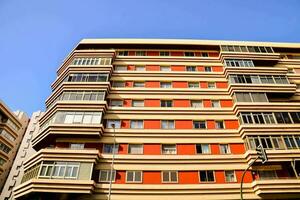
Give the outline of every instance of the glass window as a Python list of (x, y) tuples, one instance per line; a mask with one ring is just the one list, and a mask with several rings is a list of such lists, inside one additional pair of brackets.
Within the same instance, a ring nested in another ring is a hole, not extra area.
[(236, 182), (236, 179), (234, 170), (226, 170), (225, 173), (225, 181), (228, 182)]
[(144, 51), (137, 51), (135, 52), (136, 56), (145, 56), (146, 54), (146, 52)]
[(220, 144), (220, 153), (223, 154), (230, 154), (230, 149), (228, 144)]
[(126, 182), (142, 182), (142, 172), (140, 171), (127, 171), (126, 174)]
[(199, 82), (188, 82), (188, 87), (191, 88), (199, 88)]
[(291, 117), (294, 123), (300, 123), (300, 112), (290, 112)]
[(123, 105), (123, 100), (111, 100), (110, 102), (110, 106), (115, 107), (122, 107)]
[(70, 145), (70, 149), (84, 149), (84, 143), (71, 143)]
[(123, 66), (117, 65), (119, 66), (115, 66), (115, 71), (127, 71), (127, 66)]
[(145, 66), (135, 66), (135, 70), (138, 71), (145, 71)]
[(199, 108), (202, 107), (202, 101), (200, 100), (192, 100), (191, 103), (191, 107), (195, 108)]
[(293, 137), (294, 136), (286, 136), (284, 137), (284, 141), (285, 143), (287, 148), (289, 149), (293, 149), (297, 148), (296, 142), (295, 141)]
[(211, 88), (216, 88), (216, 83), (214, 82), (208, 82), (208, 88), (213, 89)]
[(161, 100), (161, 107), (172, 107), (172, 100)]
[(143, 120), (131, 120), (130, 123), (130, 128), (138, 129), (142, 129), (143, 127)]
[(114, 81), (112, 86), (115, 87), (125, 87), (125, 82), (121, 81)]
[(212, 106), (212, 107), (217, 108), (221, 107), (220, 106), (220, 101), (218, 100), (211, 100)]
[(177, 181), (177, 171), (163, 171), (162, 174), (163, 179), (162, 177), (163, 184), (164, 183), (176, 183)]
[(134, 82), (133, 84), (133, 88), (134, 87), (142, 88), (145, 87), (145, 82)]
[(174, 129), (174, 120), (161, 120), (161, 129)]
[(160, 70), (163, 71), (171, 71), (171, 67), (169, 66), (160, 66)]
[(110, 179), (113, 181), (111, 182), (115, 182), (116, 174), (116, 172), (117, 171), (113, 170), (111, 175), (111, 170), (100, 170), (99, 175), (99, 182), (110, 182)]
[(184, 55), (187, 57), (191, 57), (195, 56), (194, 53), (195, 52), (184, 52)]
[(277, 179), (277, 175), (275, 170), (260, 170), (258, 171), (259, 177), (259, 179), (263, 180), (272, 179)]
[(186, 66), (186, 71), (193, 72), (191, 71), (196, 71), (196, 66)]
[(241, 113), (241, 116), (243, 124), (252, 124), (253, 122), (251, 113)]
[(162, 144), (162, 154), (176, 154), (176, 145), (174, 144)]
[(214, 171), (210, 170), (206, 170), (204, 171), (199, 171), (200, 178), (200, 182), (214, 182)]
[(285, 147), (284, 148), (284, 143), (281, 137), (274, 137), (273, 135), (272, 139), (274, 146), (275, 149), (284, 149)]
[(264, 119), (262, 113), (252, 113), (253, 118), (255, 123), (258, 124), (265, 124)]
[(196, 144), (196, 150), (197, 154), (210, 154), (210, 149), (209, 144)]
[(172, 86), (171, 82), (160, 82), (160, 87), (163, 88), (171, 88)]
[(118, 153), (119, 145), (117, 144), (116, 143), (114, 147), (114, 144), (103, 144), (103, 153), (106, 154), (112, 154), (114, 152), (116, 154)]
[(277, 123), (291, 123), (291, 120), (288, 113), (286, 112), (275, 112), (274, 114), (277, 121)]
[(273, 147), (270, 137), (260, 137), (260, 139), (262, 146), (266, 149), (273, 149)]
[(235, 93), (235, 95), (237, 102), (251, 102), (251, 100), (252, 102), (251, 97), (249, 93)]
[(253, 102), (268, 102), (268, 101), (267, 97), (265, 93), (251, 93), (251, 95)]
[(224, 122), (222, 121), (215, 121), (216, 127), (216, 129), (224, 129)]
[(141, 144), (129, 144), (128, 147), (128, 153), (131, 154), (143, 154), (143, 145)]
[(275, 124), (275, 120), (273, 114), (271, 113), (263, 113), (263, 115), (265, 123), (270, 124)]
[(206, 52), (202, 52), (201, 55), (203, 57), (209, 57), (209, 54)]
[(193, 128), (196, 129), (206, 129), (206, 122), (204, 121), (193, 121)]
[(133, 100), (132, 102), (132, 106), (135, 107), (144, 107), (144, 100)]
[(160, 56), (170, 56), (170, 52), (166, 51), (161, 51), (160, 54)]
[(119, 51), (118, 54), (120, 56), (128, 56), (128, 51)]
[(204, 69), (205, 72), (212, 72), (212, 67), (210, 66), (205, 66)]
[(106, 128), (113, 128), (112, 125), (113, 124), (114, 124), (116, 129), (120, 129), (121, 127), (121, 120), (107, 120), (107, 123)]

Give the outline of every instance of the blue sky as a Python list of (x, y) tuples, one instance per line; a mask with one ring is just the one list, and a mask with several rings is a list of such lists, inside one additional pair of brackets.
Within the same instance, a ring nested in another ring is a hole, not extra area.
[(44, 110), (44, 102), (51, 92), (50, 84), (56, 79), (56, 70), (64, 58), (82, 38), (176, 38), (199, 39), (235, 40), (268, 41), (300, 42), (300, 0), (294, 0), (214, 0), (152, 0), (148, 1), (136, 0), (52, 0), (45, 1), (37, 0), (0, 0), (0, 97), (12, 110), (21, 109), (30, 114), (37, 110)]

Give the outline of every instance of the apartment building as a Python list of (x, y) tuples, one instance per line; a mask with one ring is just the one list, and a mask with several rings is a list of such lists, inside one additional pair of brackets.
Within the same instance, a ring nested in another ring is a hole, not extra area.
[(24, 162), (24, 174), (21, 185), (14, 188), (15, 199), (133, 199), (191, 199), (240, 199), (241, 174), (257, 156), (255, 149), (260, 144), (266, 149), (269, 160), (263, 165), (259, 159), (246, 173), (244, 180), (243, 199), (299, 199), (300, 195), (300, 111), (300, 44), (288, 43), (187, 40), (134, 39), (84, 39), (72, 51), (57, 70), (57, 78), (51, 86), (53, 92), (46, 101), (46, 111), (39, 121), (41, 127), (37, 135), (32, 138), (32, 146), (38, 152)]
[(4, 102), (0, 100), (0, 191), (2, 191), (3, 186), (11, 168), (13, 163), (21, 141), (25, 132), (29, 119), (25, 113), (20, 111), (13, 112), (6, 106)]

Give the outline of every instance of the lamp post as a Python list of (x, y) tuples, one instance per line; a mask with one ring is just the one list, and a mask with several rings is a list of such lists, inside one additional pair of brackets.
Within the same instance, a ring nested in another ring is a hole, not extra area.
[(115, 124), (111, 124), (111, 126), (113, 129), (113, 146), (112, 155), (112, 159), (110, 171), (110, 180), (109, 189), (108, 200), (111, 200), (111, 195), (112, 183), (113, 173), (113, 169), (115, 154), (115, 148), (116, 144), (115, 135)]

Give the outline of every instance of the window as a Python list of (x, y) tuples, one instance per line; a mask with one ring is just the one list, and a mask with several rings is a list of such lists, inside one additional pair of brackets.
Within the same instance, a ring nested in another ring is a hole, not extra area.
[(89, 57), (85, 57), (83, 58), (75, 58), (72, 63), (72, 65), (90, 66), (93, 65), (93, 66), (96, 65), (110, 65), (111, 63), (111, 58), (103, 58)]
[(162, 144), (162, 154), (176, 154), (176, 145), (174, 144)]
[(201, 55), (203, 57), (209, 57), (209, 54), (206, 52), (202, 52)]
[(119, 51), (118, 54), (120, 56), (128, 56), (128, 51)]
[(80, 163), (74, 162), (57, 162), (47, 161), (43, 161), (41, 165), (39, 177), (42, 178), (48, 178), (53, 179), (51, 178), (57, 179), (55, 178), (71, 179), (75, 179), (79, 176), (78, 175)]
[(215, 121), (216, 127), (216, 129), (224, 129), (224, 122), (222, 121)]
[(161, 129), (174, 129), (174, 120), (162, 120), (161, 123)]
[(142, 100), (133, 100), (132, 102), (132, 106), (135, 107), (144, 107), (144, 101)]
[(161, 100), (161, 107), (172, 107), (172, 100)]
[(273, 47), (251, 46), (235, 46), (225, 45), (223, 46), (222, 44), (221, 49), (222, 51), (237, 52), (245, 52), (262, 53), (274, 53), (273, 49), (271, 48)]
[(220, 144), (220, 153), (223, 154), (230, 154), (230, 152), (229, 145), (227, 144)]
[(114, 124), (116, 129), (122, 128), (121, 127), (121, 120), (107, 120), (106, 128), (113, 128), (112, 125)]
[(252, 113), (253, 118), (255, 123), (258, 124), (265, 124), (264, 120), (263, 115), (262, 113)]
[(196, 66), (186, 66), (186, 71), (193, 72), (191, 71), (196, 71)]
[(297, 144), (294, 139), (293, 136), (286, 136), (284, 137), (284, 141), (285, 143), (287, 148), (289, 149), (293, 149), (297, 148), (297, 145), (295, 144)]
[(199, 88), (199, 82), (188, 82), (188, 87), (191, 88)]
[(127, 66), (115, 66), (115, 71), (127, 71)]
[(259, 179), (263, 180), (272, 179), (277, 179), (277, 175), (275, 170), (260, 170), (258, 171), (259, 177)]
[(290, 112), (291, 117), (294, 123), (300, 123), (300, 112)]
[(137, 56), (145, 56), (146, 54), (146, 52), (144, 51), (136, 51), (135, 54)]
[(142, 129), (143, 127), (143, 120), (131, 120), (130, 123), (130, 128), (137, 129)]
[(142, 171), (126, 171), (126, 182), (142, 182)]
[(214, 182), (214, 171), (210, 170), (206, 170), (204, 171), (199, 171), (200, 178), (200, 182)]
[(199, 108), (202, 107), (202, 101), (200, 100), (192, 100), (191, 103), (191, 107), (195, 108)]
[(133, 87), (140, 88), (146, 87), (145, 86), (145, 82), (134, 82), (133, 85)]
[(196, 150), (197, 154), (210, 154), (210, 149), (209, 144), (196, 144)]
[(160, 70), (163, 71), (171, 71), (171, 67), (169, 66), (160, 66)]
[(252, 100), (250, 94), (251, 93), (235, 93), (236, 101), (239, 102), (252, 102)]
[(105, 92), (87, 91), (65, 91), (54, 101), (58, 100), (65, 101), (73, 100), (71, 101), (97, 101), (104, 100), (105, 96)]
[(172, 86), (171, 82), (161, 82), (160, 85), (161, 88), (171, 88)]
[(271, 113), (263, 113), (265, 123), (270, 124), (275, 124), (275, 120), (273, 114)]
[(128, 153), (131, 154), (143, 154), (143, 145), (141, 144), (129, 144), (128, 149)]
[(1, 142), (0, 143), (0, 150), (8, 154), (11, 150), (11, 148), (10, 148), (5, 144)]
[(229, 59), (231, 60), (225, 60), (224, 62), (227, 67), (255, 67), (253, 61), (251, 60), (233, 60)]
[(62, 111), (58, 111), (53, 118), (50, 119), (49, 123), (64, 124), (101, 124), (102, 112), (73, 112), (75, 111), (70, 112)]
[(274, 114), (277, 121), (277, 123), (291, 123), (291, 120), (288, 113), (286, 112), (275, 112)]
[(3, 166), (6, 162), (3, 158), (0, 158), (0, 166)]
[(216, 88), (216, 86), (215, 82), (208, 82), (208, 87), (209, 89)]
[(260, 139), (262, 146), (266, 149), (273, 149), (273, 147), (270, 137), (266, 136), (268, 137), (263, 136), (265, 137), (260, 137)]
[(265, 93), (250, 93), (252, 98), (252, 101), (255, 102), (268, 102), (268, 101), (267, 97)]
[(160, 54), (160, 56), (170, 56), (170, 52), (166, 51), (161, 51)]
[(241, 116), (240, 114), (243, 124), (252, 124), (253, 122), (251, 113), (241, 113)]
[(204, 121), (193, 121), (193, 128), (196, 129), (206, 129), (206, 122)]
[(205, 66), (204, 69), (205, 72), (212, 72), (212, 67), (210, 66)]
[(84, 143), (71, 143), (70, 145), (70, 149), (84, 149)]
[(89, 74), (85, 73), (86, 74), (80, 73), (76, 74), (71, 74), (63, 81), (68, 82), (104, 82), (108, 81), (108, 74), (93, 73)]
[(177, 175), (177, 171), (163, 171), (162, 174), (162, 182), (165, 183), (177, 183), (178, 176)]
[(114, 81), (112, 87), (125, 87), (125, 82), (121, 81)]
[(0, 129), (0, 135), (13, 142), (15, 141), (15, 138), (9, 133), (5, 130), (4, 129)]
[(99, 182), (110, 182), (110, 178), (112, 181), (113, 182), (115, 182), (116, 175), (116, 171), (114, 169), (111, 174), (111, 170), (100, 170), (99, 173)]
[(135, 66), (135, 71), (145, 71), (145, 66)]
[(115, 107), (122, 107), (123, 105), (123, 100), (111, 100), (110, 102), (110, 106)]
[(218, 100), (211, 100), (212, 106), (212, 107), (217, 108), (221, 107), (220, 106), (220, 101)]
[(119, 145), (117, 144), (113, 145), (115, 144), (103, 144), (103, 153), (107, 154), (111, 154), (115, 153), (116, 154), (118, 153)]
[(225, 181), (228, 182), (236, 182), (236, 179), (234, 170), (226, 170), (225, 173)]
[(184, 52), (184, 55), (187, 57), (193, 57), (194, 56), (194, 52)]
[(274, 146), (275, 149), (284, 149), (285, 148), (284, 145), (283, 141), (281, 137), (274, 137), (276, 136), (272, 137), (272, 139)]

